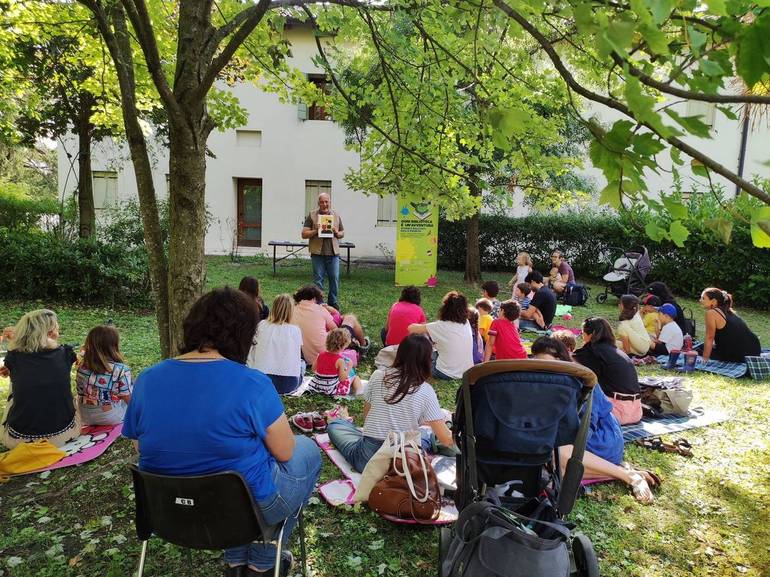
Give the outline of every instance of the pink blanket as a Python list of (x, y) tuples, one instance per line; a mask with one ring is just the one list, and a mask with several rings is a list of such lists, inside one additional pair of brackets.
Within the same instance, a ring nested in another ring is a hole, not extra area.
[(101, 456), (111, 444), (120, 436), (122, 429), (122, 424), (112, 426), (86, 426), (81, 429), (81, 436), (60, 447), (67, 455), (61, 460), (47, 467), (32, 472), (38, 472), (66, 467), (81, 464)]

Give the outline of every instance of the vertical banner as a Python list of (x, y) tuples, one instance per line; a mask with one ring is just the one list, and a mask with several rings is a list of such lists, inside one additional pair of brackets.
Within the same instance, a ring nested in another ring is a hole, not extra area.
[(396, 262), (395, 285), (400, 286), (412, 285), (421, 286), (436, 286), (438, 226), (438, 205), (432, 201), (424, 201), (412, 194), (402, 192), (398, 196), (398, 207), (395, 256)]

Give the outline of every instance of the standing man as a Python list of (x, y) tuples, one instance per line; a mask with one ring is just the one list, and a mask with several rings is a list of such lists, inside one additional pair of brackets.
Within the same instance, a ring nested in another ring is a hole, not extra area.
[(575, 279), (573, 270), (569, 264), (565, 259), (562, 251), (558, 250), (554, 250), (551, 256), (552, 268), (550, 272), (550, 287), (558, 294), (562, 294), (569, 285), (575, 284)]
[[(344, 227), (338, 214), (331, 209), (331, 202), (329, 194), (321, 193), (318, 198), (318, 210), (314, 210), (309, 213), (305, 220), (301, 235), (303, 239), (308, 239), (315, 285), (324, 291), (324, 277), (327, 276), (329, 281), (328, 304), (334, 308), (339, 309), (338, 299), (337, 301), (339, 280), (339, 239), (344, 238)], [(332, 219), (331, 234), (326, 230), (322, 232), (322, 219), (318, 215), (330, 215)]]

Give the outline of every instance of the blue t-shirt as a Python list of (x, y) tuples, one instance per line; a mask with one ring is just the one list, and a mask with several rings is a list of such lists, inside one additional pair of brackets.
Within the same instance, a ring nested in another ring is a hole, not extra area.
[(590, 428), (586, 446), (586, 450), (618, 466), (623, 460), (624, 452), (624, 442), (620, 425), (612, 412), (612, 404), (604, 393), (598, 383), (593, 390), (593, 399)]
[(124, 419), (123, 436), (139, 441), (139, 468), (153, 472), (171, 475), (192, 475), (234, 470), (242, 474), (249, 485), (255, 500), (263, 500), (276, 492), (272, 477), (274, 459), (263, 443), (267, 428), (283, 414), (284, 408), (270, 379), (261, 372), (229, 360), (196, 362), (168, 359), (143, 371), (137, 381)]

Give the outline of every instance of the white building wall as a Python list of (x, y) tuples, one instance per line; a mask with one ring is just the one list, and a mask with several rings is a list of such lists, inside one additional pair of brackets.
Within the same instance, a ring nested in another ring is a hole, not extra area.
[[(246, 125), (237, 130), (261, 131), (261, 147), (238, 146), (236, 130), (215, 131), (209, 136), (208, 145), (214, 157), (207, 160), (206, 187), (206, 203), (213, 218), (205, 239), (206, 254), (227, 254), (231, 252), (237, 223), (237, 178), (262, 179), (262, 244), (260, 248), (240, 247), (239, 254), (272, 253), (269, 240), (301, 240), (300, 233), (305, 217), (305, 180), (323, 180), (332, 182), (332, 206), (341, 216), (345, 231), (345, 240), (355, 243), (352, 257), (383, 257), (379, 244), (392, 248), (395, 244), (395, 226), (377, 224), (378, 198), (348, 189), (343, 179), (349, 169), (358, 165), (358, 154), (345, 150), (343, 129), (332, 121), (298, 119), (297, 105), (281, 103), (277, 95), (261, 91), (251, 84), (241, 84), (231, 88), (250, 115)], [(92, 157), (93, 171), (118, 171), (118, 195), (121, 201), (136, 197), (136, 185), (132, 166), (126, 148), (107, 141), (94, 146)], [(308, 29), (300, 27), (287, 29), (287, 38), (292, 44), (292, 64), (307, 74), (322, 73), (310, 60), (316, 53), (314, 37)], [(59, 181), (61, 194), (73, 194), (76, 186), (76, 163), (72, 172), (67, 154), (77, 153), (76, 140), (70, 137), (59, 148)], [(168, 151), (156, 145), (153, 150), (153, 178), (159, 199), (167, 196)]]

